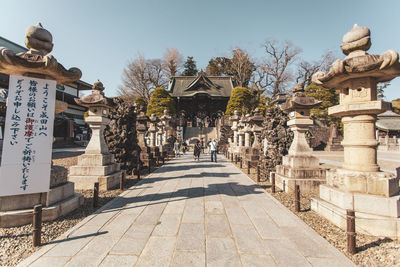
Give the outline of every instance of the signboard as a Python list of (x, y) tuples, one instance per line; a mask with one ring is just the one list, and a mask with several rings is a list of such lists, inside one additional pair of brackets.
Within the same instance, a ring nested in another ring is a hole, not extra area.
[(55, 104), (56, 81), (27, 77), (11, 75), (9, 83), (8, 105), (7, 106), (2, 155), (0, 174), (0, 196), (37, 193), (42, 192), (48, 192), (50, 184), (50, 176)]

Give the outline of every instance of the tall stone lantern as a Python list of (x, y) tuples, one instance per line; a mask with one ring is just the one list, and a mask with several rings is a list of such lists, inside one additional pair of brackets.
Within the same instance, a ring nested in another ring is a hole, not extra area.
[(161, 156), (160, 155), (159, 147), (156, 146), (156, 136), (159, 129), (158, 128), (158, 124), (160, 121), (158, 117), (153, 113), (150, 117), (149, 119), (150, 123), (150, 127), (149, 127), (148, 131), (150, 135), (150, 150), (153, 156), (153, 158), (157, 159)]
[(112, 108), (112, 100), (104, 96), (104, 86), (100, 81), (96, 81), (93, 85), (92, 93), (79, 99), (74, 99), (77, 104), (88, 108), (88, 115), (85, 120), (91, 129), (92, 133), (91, 138), (87, 146), (84, 154), (78, 157), (78, 165), (70, 167), (70, 172), (68, 180), (74, 182), (76, 187), (83, 190), (92, 189), (95, 182), (99, 182), (99, 189), (103, 191), (111, 189), (118, 185), (122, 174), (120, 170), (120, 164), (115, 162), (114, 155), (110, 153), (104, 138), (104, 130), (110, 121), (108, 117), (110, 108)]
[[(261, 114), (259, 109), (257, 108), (256, 108), (253, 116), (248, 116), (247, 121), (247, 131), (249, 142), (248, 140), (248, 145), (245, 149), (245, 156), (244, 154), (245, 161), (245, 165), (250, 163), (251, 166), (255, 166), (258, 164), (260, 155), (260, 141), (259, 141), (262, 128), (262, 124), (264, 120), (264, 118)], [(250, 138), (250, 134), (253, 133), (254, 139), (253, 143), (251, 145)]]
[(296, 184), (299, 185), (303, 192), (317, 191), (320, 184), (325, 182), (325, 170), (319, 168), (319, 159), (313, 156), (312, 155), (312, 150), (308, 144), (306, 138), (306, 131), (313, 125), (313, 121), (310, 118), (310, 112), (312, 108), (318, 107), (321, 103), (312, 97), (306, 96), (304, 90), (304, 84), (297, 84), (293, 90), (293, 97), (281, 105), (281, 109), (288, 114), (290, 119), (287, 124), (294, 133), (294, 138), (288, 152), (288, 155), (284, 156), (282, 160), (282, 165), (276, 166), (276, 185), (287, 192), (293, 192)]
[(172, 117), (168, 115), (168, 110), (165, 109), (163, 113), (163, 115), (160, 119), (163, 125), (164, 130), (164, 134), (165, 138), (164, 147), (166, 151), (166, 153), (172, 155), (173, 153), (173, 144), (168, 143), (169, 138), (173, 135), (173, 127), (171, 126), (172, 118)]
[(147, 144), (145, 139), (148, 128), (147, 124), (149, 120), (149, 119), (148, 115), (147, 117), (144, 111), (144, 107), (138, 107), (138, 113), (136, 121), (137, 136), (138, 140), (138, 144), (141, 150), (140, 155), (140, 159), (144, 165), (150, 166), (149, 165), (149, 164), (153, 164), (154, 161), (153, 156), (150, 150), (150, 148)]
[(235, 154), (233, 155), (238, 155), (239, 151), (238, 138), (238, 123), (240, 119), (239, 112), (238, 110), (235, 110), (233, 115), (229, 118), (232, 123), (231, 129), (233, 130), (233, 139), (230, 148), (230, 153)]
[(239, 150), (240, 152), (240, 148), (244, 146), (244, 130), (243, 130), (245, 125), (244, 122), (244, 116), (242, 116), (239, 121), (238, 124), (238, 144)]
[(316, 211), (341, 227), (345, 227), (345, 217), (346, 209), (354, 209), (356, 216), (356, 223), (358, 231), (374, 235), (400, 237), (400, 222), (399, 218), (400, 214), (399, 178), (391, 173), (381, 172), (377, 160), (377, 142), (375, 134), (376, 115), (390, 109), (390, 104), (377, 99), (377, 83), (391, 80), (400, 75), (400, 68), (399, 57), (396, 51), (390, 50), (380, 55), (370, 55), (365, 52), (371, 47), (370, 31), (368, 28), (355, 25), (353, 29), (344, 35), (341, 48), (346, 57), (334, 62), (328, 73), (318, 72), (313, 77), (314, 82), (323, 86), (340, 90), (340, 104), (328, 109), (330, 115), (341, 117), (344, 128), (344, 138), (342, 142), (344, 149), (344, 162), (341, 169), (327, 171), (327, 185), (320, 185), (320, 198), (312, 200), (312, 209)]

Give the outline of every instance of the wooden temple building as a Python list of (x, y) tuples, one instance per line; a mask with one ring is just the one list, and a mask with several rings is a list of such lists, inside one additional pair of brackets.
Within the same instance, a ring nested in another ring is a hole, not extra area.
[(197, 76), (176, 76), (172, 77), (167, 90), (175, 101), (177, 114), (184, 114), (185, 120), (188, 126), (197, 126), (197, 121), (199, 118), (203, 120), (208, 120), (209, 126), (213, 128), (216, 117), (224, 113), (232, 91), (234, 87), (231, 76), (207, 76), (206, 73), (201, 71)]

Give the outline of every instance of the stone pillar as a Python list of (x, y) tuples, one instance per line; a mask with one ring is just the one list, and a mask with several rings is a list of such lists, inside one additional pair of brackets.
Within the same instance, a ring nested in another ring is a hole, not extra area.
[(70, 167), (70, 170), (68, 180), (74, 182), (77, 189), (86, 190), (93, 189), (94, 182), (99, 182), (99, 189), (103, 191), (111, 189), (117, 186), (120, 181), (121, 172), (119, 163), (115, 163), (114, 156), (110, 153), (109, 153), (107, 145), (104, 139), (104, 129), (110, 121), (108, 118), (109, 110), (112, 106), (112, 101), (104, 96), (103, 90), (104, 90), (103, 84), (99, 81), (98, 81), (93, 84), (92, 94), (75, 100), (80, 105), (88, 108), (88, 116), (85, 120), (89, 125), (92, 131), (92, 135), (84, 154), (78, 157), (78, 161), (77, 165)]
[(233, 131), (233, 139), (230, 148), (230, 153), (235, 154), (233, 155), (238, 155), (239, 151), (238, 144), (238, 123), (240, 119), (238, 110), (235, 110), (233, 115), (232, 115), (230, 119), (232, 123), (232, 127), (231, 128)]
[(328, 73), (318, 72), (313, 77), (314, 82), (328, 88), (335, 88), (340, 90), (340, 104), (328, 109), (328, 114), (341, 117), (344, 127), (344, 138), (342, 142), (344, 149), (344, 162), (342, 168), (327, 171), (327, 185), (320, 185), (320, 198), (312, 199), (312, 209), (341, 227), (345, 227), (345, 221), (342, 217), (348, 209), (353, 209), (356, 213), (356, 231), (378, 236), (387, 236), (399, 238), (400, 212), (399, 177), (391, 173), (380, 172), (377, 162), (377, 142), (375, 134), (375, 127), (376, 115), (390, 109), (390, 104), (377, 99), (377, 83), (390, 80), (400, 75), (400, 68), (399, 57), (396, 51), (390, 50), (380, 55), (370, 55), (365, 52), (371, 47), (370, 29), (355, 25), (353, 29), (344, 35), (341, 47), (343, 52), (347, 55), (345, 59), (335, 61)]
[(154, 162), (153, 156), (147, 144), (145, 139), (148, 128), (147, 125), (149, 118), (145, 115), (143, 106), (142, 108), (141, 106), (136, 120), (137, 125), (136, 126), (138, 142), (138, 144), (141, 150), (140, 155), (140, 159), (144, 165), (149, 166), (149, 164), (153, 164)]

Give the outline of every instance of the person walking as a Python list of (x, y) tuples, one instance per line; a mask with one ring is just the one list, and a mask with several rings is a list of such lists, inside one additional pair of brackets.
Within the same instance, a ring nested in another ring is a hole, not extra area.
[(217, 154), (218, 144), (215, 139), (211, 142), (210, 141), (209, 147), (210, 145), (211, 158), (211, 162), (215, 161), (216, 163), (217, 161)]
[(201, 151), (201, 147), (199, 142), (197, 142), (194, 147), (194, 157), (195, 161), (197, 159), (199, 161)]

